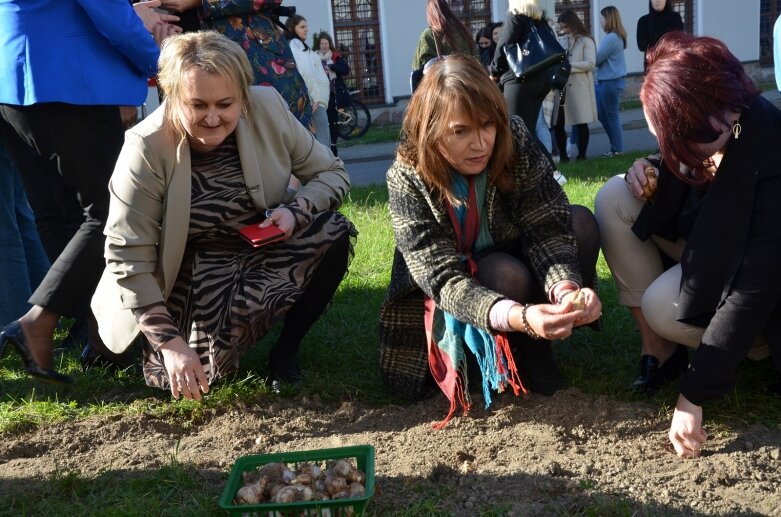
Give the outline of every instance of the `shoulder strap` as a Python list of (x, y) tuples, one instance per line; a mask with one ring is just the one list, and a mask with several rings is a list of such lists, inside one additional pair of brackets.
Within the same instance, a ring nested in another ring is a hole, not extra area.
[(440, 58), (442, 57), (441, 54), (438, 42), (438, 37), (436, 32), (432, 29), (431, 30), (433, 36), (435, 47), (437, 53), (437, 57)]

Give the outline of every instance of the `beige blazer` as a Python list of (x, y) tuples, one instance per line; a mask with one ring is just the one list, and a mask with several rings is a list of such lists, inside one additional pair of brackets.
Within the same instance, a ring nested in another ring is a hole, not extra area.
[[(109, 184), (111, 202), (105, 231), (106, 239), (105, 249), (106, 267), (90, 305), (98, 322), (100, 336), (110, 350), (120, 353), (132, 343), (140, 331), (131, 310), (167, 300), (178, 274), (186, 244), (190, 218), (191, 174), (190, 150), (187, 140), (173, 135), (164, 122), (164, 105), (126, 133), (125, 141)], [(291, 174), (300, 179), (303, 185), (294, 196), (312, 201), (316, 211), (338, 208), (349, 187), (349, 179), (342, 162), (323, 146), (297, 121), (280, 95), (273, 88), (257, 86), (250, 90), (250, 117), (240, 119), (235, 134), (246, 185), (256, 207), (260, 212), (291, 200), (287, 190)]]

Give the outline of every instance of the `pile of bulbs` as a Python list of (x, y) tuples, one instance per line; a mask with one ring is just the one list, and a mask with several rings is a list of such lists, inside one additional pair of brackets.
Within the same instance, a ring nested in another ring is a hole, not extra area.
[(300, 464), (294, 473), (285, 463), (271, 463), (263, 465), (257, 473), (258, 477), (254, 480), (254, 475), (245, 473), (245, 485), (238, 490), (233, 501), (238, 504), (283, 503), (339, 499), (350, 499), (365, 496), (365, 473), (354, 467), (348, 459), (340, 459), (326, 465), (326, 470), (310, 463)]

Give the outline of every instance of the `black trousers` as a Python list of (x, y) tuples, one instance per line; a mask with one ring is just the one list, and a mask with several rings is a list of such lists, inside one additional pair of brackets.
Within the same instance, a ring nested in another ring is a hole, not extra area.
[[(103, 254), (104, 240), (103, 233), (109, 206), (108, 183), (124, 140), (124, 134), (118, 108), (114, 106), (83, 106), (60, 103), (42, 103), (29, 106), (0, 105), (0, 137), (19, 173), (32, 208), (41, 223), (39, 229), (44, 246), (51, 250), (65, 246), (30, 299), (30, 303), (67, 316), (74, 316), (89, 302), (105, 265)], [(77, 222), (79, 227), (65, 245), (62, 241), (63, 236), (67, 237)], [(74, 220), (77, 205), (81, 213), (81, 222)], [(59, 222), (54, 221), (59, 214), (63, 217)]]
[(547, 73), (540, 73), (521, 81), (508, 81), (503, 86), (503, 91), (508, 109), (509, 115), (517, 115), (521, 117), (531, 133), (535, 134), (536, 126), (542, 104), (544, 100), (551, 88), (551, 82)]

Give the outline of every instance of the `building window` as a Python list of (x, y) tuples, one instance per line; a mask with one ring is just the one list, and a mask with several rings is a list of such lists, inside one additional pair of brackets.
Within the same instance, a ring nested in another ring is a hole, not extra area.
[(385, 102), (380, 33), (377, 4), (377, 0), (332, 0), (334, 24), (334, 33), (335, 46), (348, 62), (352, 73), (344, 79), (350, 90), (360, 90), (358, 97), (368, 104), (376, 104)]
[(592, 33), (591, 20), (591, 4), (590, 0), (556, 0), (555, 5), (555, 14), (554, 19), (558, 19), (558, 16), (564, 11), (568, 9), (575, 11), (575, 12), (583, 23), (588, 33)]
[(693, 0), (672, 0), (672, 9), (681, 16), (685, 32), (694, 35), (694, 19)]
[(781, 0), (762, 0), (761, 3), (759, 36), (760, 40), (760, 65), (767, 66), (773, 65), (773, 30), (775, 21), (781, 13)]
[(492, 23), (490, 0), (452, 0), (449, 2), (452, 10), (457, 17), (462, 20), (474, 38), (478, 31)]

